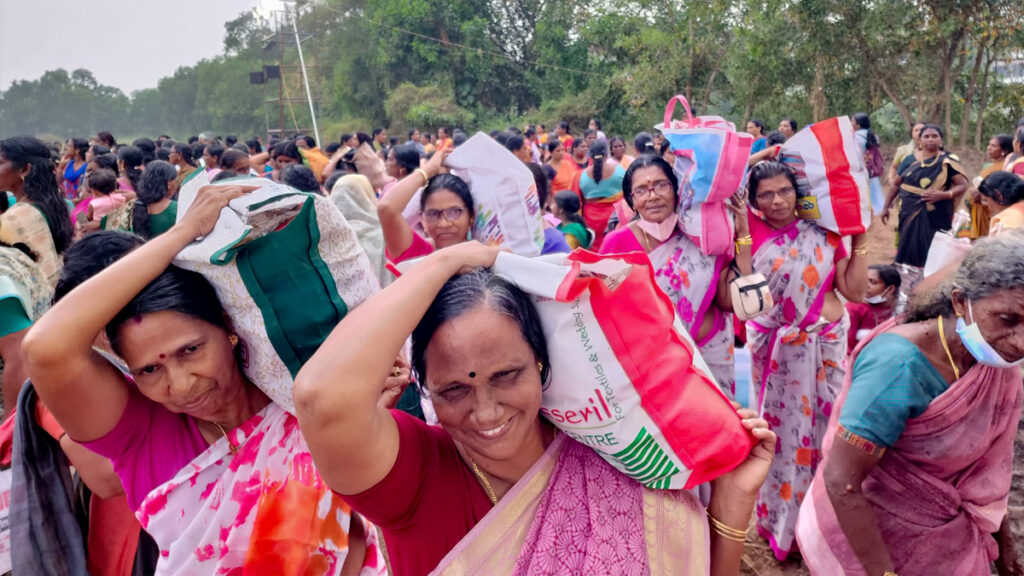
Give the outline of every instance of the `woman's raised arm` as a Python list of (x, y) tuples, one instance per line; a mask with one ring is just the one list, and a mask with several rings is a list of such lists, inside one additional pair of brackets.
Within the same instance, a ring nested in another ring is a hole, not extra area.
[(866, 244), (867, 240), (866, 234), (853, 235), (851, 239), (852, 252), (849, 258), (837, 263), (836, 268), (835, 282), (838, 290), (849, 302), (862, 302), (867, 286)]
[(342, 494), (357, 494), (371, 488), (387, 476), (397, 458), (399, 443), (397, 427), (391, 413), (378, 402), (385, 388), (385, 381), (402, 346), (447, 280), (462, 271), (492, 265), (499, 250), (472, 241), (437, 251), (382, 291), (349, 313), (297, 375), (293, 392), (299, 424), (321, 475), (332, 489)]
[(232, 199), (254, 188), (238, 186), (210, 186), (201, 190), (185, 218), (167, 232), (130, 253), (65, 296), (30, 329), (22, 344), (23, 357), (29, 374), (42, 400), (73, 439), (85, 442), (103, 437), (118, 423), (126, 405), (129, 391), (125, 379), (117, 369), (93, 350), (93, 342), (106, 326), (139, 292), (164, 271), (178, 252), (198, 237), (211, 231), (223, 207)]
[(377, 211), (387, 250), (392, 258), (396, 258), (409, 249), (413, 242), (413, 231), (403, 217), (403, 211), (421, 187), (426, 186), (430, 178), (440, 173), (444, 162), (449, 152), (439, 150), (423, 168), (415, 170), (401, 180), (383, 196), (378, 200)]
[(716, 291), (716, 305), (721, 309), (727, 312), (733, 312), (730, 284), (738, 276), (747, 276), (753, 274), (752, 261), (752, 243), (746, 206), (746, 193), (742, 190), (734, 194), (730, 202), (725, 205), (733, 215), (735, 224), (735, 251), (734, 261), (739, 271), (739, 275), (729, 267), (725, 267), (721, 272)]

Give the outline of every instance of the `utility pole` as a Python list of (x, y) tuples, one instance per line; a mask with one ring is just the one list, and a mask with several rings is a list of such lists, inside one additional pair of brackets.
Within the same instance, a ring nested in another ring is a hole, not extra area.
[(299, 57), (301, 70), (313, 126), (314, 136), (319, 147), (320, 144), (320, 137), (312, 98), (302, 48), (297, 25), (299, 14), (299, 8), (296, 4), (292, 16), (292, 25)]

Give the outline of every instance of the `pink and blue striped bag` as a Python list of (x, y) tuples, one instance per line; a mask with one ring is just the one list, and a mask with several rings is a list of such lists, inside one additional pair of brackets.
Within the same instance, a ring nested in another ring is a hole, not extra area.
[[(667, 104), (663, 123), (654, 127), (667, 139), (676, 158), (674, 170), (679, 181), (677, 212), (680, 229), (698, 244), (705, 255), (733, 255), (734, 222), (724, 203), (742, 186), (746, 175), (747, 163), (753, 143), (752, 135), (737, 132), (733, 124), (718, 116), (693, 116), (687, 100), (682, 95), (675, 95)], [(676, 101), (680, 102), (687, 114), (687, 120), (672, 121)]]

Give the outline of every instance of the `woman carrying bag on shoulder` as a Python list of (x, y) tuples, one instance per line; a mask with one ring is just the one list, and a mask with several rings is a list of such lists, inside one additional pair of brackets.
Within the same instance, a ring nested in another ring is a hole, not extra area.
[[(730, 284), (739, 274), (731, 269), (729, 256), (706, 256), (697, 244), (678, 229), (676, 212), (678, 181), (670, 165), (657, 155), (643, 155), (636, 159), (627, 171), (622, 184), (625, 201), (640, 216), (627, 226), (611, 233), (606, 237), (600, 251), (605, 254), (639, 251), (647, 254), (655, 270), (656, 282), (673, 302), (679, 317), (690, 332), (722, 391), (730, 398), (735, 397), (735, 369), (732, 326), (733, 301), (730, 292)], [(751, 272), (750, 253), (751, 242), (745, 212), (745, 201), (735, 197), (729, 206), (736, 218), (736, 262), (739, 271), (746, 275)]]

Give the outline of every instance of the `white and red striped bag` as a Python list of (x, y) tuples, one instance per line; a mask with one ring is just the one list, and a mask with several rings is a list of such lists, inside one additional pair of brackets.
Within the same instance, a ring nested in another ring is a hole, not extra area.
[(871, 208), (868, 171), (863, 162), (850, 118), (843, 116), (822, 121), (805, 127), (781, 146), (780, 161), (795, 171), (798, 187), (797, 212), (801, 218), (815, 222), (818, 226), (842, 235), (854, 235), (866, 232), (871, 222)]
[(651, 488), (675, 489), (690, 488), (712, 480), (743, 462), (754, 444), (754, 438), (742, 427), (738, 414), (718, 388), (692, 340), (677, 318), (669, 298), (656, 286), (651, 265), (644, 254), (605, 256), (579, 250), (571, 254), (529, 259), (504, 252), (498, 256), (492, 269), (532, 296), (543, 327), (552, 371), (543, 395), (542, 414), (567, 435), (597, 451), (608, 462), (627, 475)]

